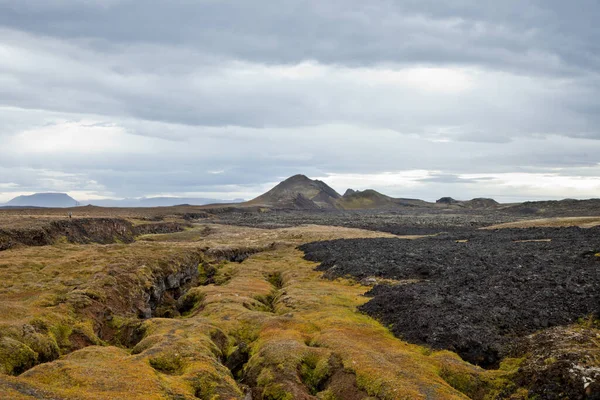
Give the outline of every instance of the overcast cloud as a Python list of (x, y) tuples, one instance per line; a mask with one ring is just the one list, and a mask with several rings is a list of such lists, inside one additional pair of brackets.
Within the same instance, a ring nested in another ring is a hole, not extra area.
[(447, 195), (462, 199), (484, 196), (506, 201), (531, 199), (600, 197), (600, 43), (600, 4), (594, 0), (481, 1), (285, 0), (256, 2), (215, 0), (0, 0), (0, 203), (20, 194), (50, 191), (68, 192), (79, 200), (169, 195), (220, 198), (252, 198), (287, 176), (300, 173), (324, 180), (338, 190), (374, 188), (398, 197), (418, 197), (431, 200)]

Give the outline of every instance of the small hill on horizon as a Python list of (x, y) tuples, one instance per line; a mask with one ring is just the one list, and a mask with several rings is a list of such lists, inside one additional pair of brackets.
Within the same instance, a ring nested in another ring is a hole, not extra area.
[(337, 201), (338, 206), (343, 209), (368, 209), (391, 208), (395, 205), (392, 198), (376, 191), (372, 189), (368, 189), (363, 191), (359, 191), (351, 189), (348, 189), (342, 198)]
[(416, 207), (414, 206), (428, 207), (432, 204), (422, 200), (415, 199), (397, 198), (390, 197), (372, 189), (368, 189), (361, 191), (350, 189), (348, 189), (342, 197), (336, 203), (339, 208), (351, 210), (352, 209), (392, 209), (402, 207)]
[(36, 193), (31, 195), (22, 195), (14, 198), (4, 205), (8, 207), (34, 207), (57, 208), (66, 208), (78, 206), (79, 202), (65, 193)]
[(272, 189), (260, 196), (245, 203), (248, 205), (257, 205), (281, 208), (309, 210), (326, 209), (335, 209), (337, 200), (343, 197), (329, 186), (323, 182), (318, 180), (313, 180), (303, 175), (299, 174), (291, 177), (281, 182)]
[(435, 201), (435, 205), (439, 207), (463, 208), (478, 209), (484, 209), (495, 208), (501, 205), (497, 201), (491, 198), (476, 198), (469, 200), (464, 201), (455, 199), (451, 197), (443, 197)]

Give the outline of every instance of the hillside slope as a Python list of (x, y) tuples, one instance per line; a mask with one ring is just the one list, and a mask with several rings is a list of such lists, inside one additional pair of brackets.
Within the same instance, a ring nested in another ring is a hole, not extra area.
[(422, 200), (398, 198), (393, 198), (378, 192), (372, 189), (368, 189), (363, 191), (357, 191), (352, 189), (348, 189), (342, 198), (339, 199), (335, 202), (338, 208), (349, 210), (364, 209), (391, 209), (408, 206), (413, 207), (417, 206), (422, 207), (429, 207), (433, 205)]
[(259, 205), (280, 208), (309, 210), (314, 209), (334, 209), (336, 200), (342, 197), (336, 191), (323, 182), (318, 180), (313, 180), (303, 175), (295, 175), (283, 181), (264, 194), (246, 203), (248, 205)]

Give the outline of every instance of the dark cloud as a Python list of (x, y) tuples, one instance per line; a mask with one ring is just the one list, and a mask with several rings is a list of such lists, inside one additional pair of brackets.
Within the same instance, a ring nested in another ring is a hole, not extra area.
[(593, 0), (583, 0), (575, 5), (557, 0), (539, 0), (527, 2), (512, 0), (494, 4), (473, 0), (448, 2), (375, 0), (370, 2), (339, 0), (324, 2), (317, 0), (284, 0), (269, 5), (231, 0), (150, 0), (142, 2), (129, 0), (102, 1), (2, 0), (0, 4), (0, 24), (13, 28), (70, 40), (86, 40), (99, 47), (110, 45), (153, 43), (190, 47), (200, 52), (231, 58), (271, 63), (295, 63), (308, 59), (329, 63), (354, 64), (370, 64), (390, 61), (399, 62), (478, 64), (486, 63), (529, 71), (533, 67), (539, 71), (593, 70), (598, 67), (598, 32), (594, 25), (600, 15), (598, 4)]

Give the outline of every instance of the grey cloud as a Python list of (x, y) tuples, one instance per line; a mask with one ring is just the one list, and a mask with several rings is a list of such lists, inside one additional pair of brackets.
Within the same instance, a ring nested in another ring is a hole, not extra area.
[[(0, 184), (18, 182), (19, 188), (0, 186), (0, 190), (28, 191), (57, 188), (78, 188), (127, 197), (158, 193), (254, 191), (260, 184), (299, 172), (318, 177), (328, 173), (376, 173), (414, 169), (434, 171), (434, 175), (421, 181), (428, 189), (415, 193), (428, 197), (437, 183), (447, 183), (473, 195), (489, 181), (484, 178), (466, 180), (460, 175), (475, 171), (482, 174), (518, 172), (537, 173), (558, 169), (563, 176), (595, 176), (600, 148), (600, 74), (600, 31), (594, 28), (600, 14), (598, 2), (586, 0), (574, 4), (556, 0), (486, 2), (467, 0), (440, 3), (432, 0), (320, 1), (283, 0), (272, 4), (234, 1), (150, 0), (0, 0)], [(26, 131), (53, 128), (58, 121), (71, 121), (84, 128), (120, 128), (115, 142), (128, 135), (118, 151), (34, 153), (9, 147), (11, 140)], [(408, 70), (438, 69), (439, 76), (402, 76)], [(44, 175), (48, 171), (69, 173), (55, 179)]]
[(0, 4), (0, 24), (58, 38), (84, 40), (93, 42), (119, 44), (158, 43), (184, 45), (203, 53), (219, 54), (225, 57), (271, 63), (294, 63), (311, 58), (325, 63), (368, 64), (392, 61), (399, 62), (478, 64), (486, 63), (524, 70), (534, 68), (540, 71), (592, 70), (598, 66), (597, 54), (598, 32), (593, 28), (599, 12), (597, 3), (592, 0), (579, 1), (577, 6), (556, 0), (524, 2), (513, 0), (492, 4), (473, 0), (441, 3), (436, 1), (352, 1), (284, 0), (271, 4), (233, 1), (148, 0), (142, 3), (134, 1), (77, 1), (3, 0)]
[(419, 179), (420, 182), (436, 183), (449, 184), (467, 184), (471, 183), (475, 184), (479, 182), (490, 181), (495, 178), (489, 177), (465, 178), (458, 175), (452, 174), (433, 174), (427, 178)]
[[(599, 103), (594, 93), (581, 79), (565, 81), (559, 78), (529, 78), (489, 71), (462, 70), (460, 79), (474, 80), (464, 84), (473, 86), (457, 93), (432, 91), (418, 87), (418, 83), (406, 86), (385, 82), (385, 74), (405, 72), (384, 66), (368, 69), (305, 63), (296, 68), (310, 69), (306, 74), (294, 78), (294, 66), (268, 66), (231, 61), (204, 65), (192, 53), (189, 57), (189, 69), (184, 73), (146, 73), (125, 53), (101, 55), (90, 49), (6, 31), (9, 54), (16, 51), (16, 56), (0, 67), (0, 75), (16, 77), (15, 82), (3, 86), (0, 104), (27, 108), (80, 113), (94, 113), (104, 116), (179, 123), (198, 126), (286, 127), (319, 125), (336, 122), (391, 129), (404, 133), (415, 133), (425, 136), (437, 136), (440, 129), (450, 132), (446, 139), (453, 140), (491, 142), (505, 142), (512, 137), (538, 133), (574, 136), (596, 137), (600, 134), (592, 129), (600, 120), (599, 115), (580, 107), (564, 107), (577, 99), (588, 99), (590, 105)], [(183, 58), (181, 50), (148, 47), (146, 57), (155, 54), (155, 63), (172, 52)], [(51, 65), (51, 72), (38, 65)], [(117, 71), (123, 66), (127, 73)]]

